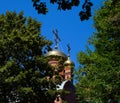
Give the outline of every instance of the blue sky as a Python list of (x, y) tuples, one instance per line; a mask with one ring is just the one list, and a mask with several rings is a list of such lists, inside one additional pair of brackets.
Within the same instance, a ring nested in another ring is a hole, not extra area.
[[(93, 22), (92, 17), (87, 21), (82, 21), (81, 23), (80, 19), (78, 15), (80, 10), (81, 10), (81, 5), (78, 7), (74, 7), (73, 10), (67, 11), (58, 11), (56, 5), (53, 5), (48, 3), (49, 12), (45, 15), (41, 15), (37, 13), (37, 11), (33, 8), (31, 0), (0, 0), (0, 14), (2, 14), (6, 12), (7, 11), (15, 11), (18, 13), (22, 11), (24, 12), (24, 16), (27, 17), (31, 17), (42, 23), (41, 32), (42, 35), (46, 36), (47, 39), (54, 41), (54, 36), (52, 32), (52, 30), (58, 29), (58, 33), (61, 40), (61, 41), (59, 44), (59, 49), (67, 54), (67, 44), (70, 43), (71, 50), (70, 55), (71, 53), (71, 60), (75, 62), (76, 67), (74, 68), (78, 68), (77, 56), (78, 52), (83, 51), (85, 51), (86, 45), (88, 45), (87, 42), (88, 38), (92, 35), (95, 30), (93, 27)], [(94, 13), (102, 4), (104, 0), (91, 0), (94, 4), (92, 8), (92, 13), (94, 16)], [(50, 0), (43, 0), (48, 2)], [(82, 1), (84, 0), (80, 0), (82, 5)]]

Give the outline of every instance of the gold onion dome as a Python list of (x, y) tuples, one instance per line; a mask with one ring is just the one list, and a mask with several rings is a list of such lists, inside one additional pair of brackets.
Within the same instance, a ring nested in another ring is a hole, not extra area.
[(74, 62), (70, 60), (70, 57), (68, 57), (68, 58), (64, 63), (64, 65), (69, 65), (74, 66), (75, 65)]
[(53, 49), (55, 50), (49, 51), (46, 55), (47, 57), (52, 56), (56, 56), (60, 57), (67, 58), (66, 54), (65, 54), (57, 49)]

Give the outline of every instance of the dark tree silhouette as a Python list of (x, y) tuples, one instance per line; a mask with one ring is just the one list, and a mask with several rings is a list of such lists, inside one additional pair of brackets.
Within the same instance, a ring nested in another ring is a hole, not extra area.
[[(72, 8), (72, 7), (81, 5), (80, 4), (80, 0), (49, 0), (51, 4), (57, 4), (58, 6), (58, 8), (56, 9), (61, 10), (65, 10), (63, 11), (67, 10), (71, 10)], [(82, 7), (79, 13), (80, 19), (81, 21), (86, 20), (90, 19), (88, 18), (91, 17), (91, 6), (93, 5), (91, 1), (90, 3), (90, 0), (84, 0), (84, 4), (83, 2)], [(37, 10), (38, 14), (44, 14), (45, 15), (48, 11), (48, 9), (46, 5), (46, 1), (44, 0), (40, 1), (42, 0), (32, 0), (33, 4), (33, 7)]]

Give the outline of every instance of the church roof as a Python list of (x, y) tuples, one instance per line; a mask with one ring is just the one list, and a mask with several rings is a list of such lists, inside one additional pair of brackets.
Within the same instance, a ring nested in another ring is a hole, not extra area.
[(60, 85), (59, 84), (57, 90), (59, 90), (64, 89), (64, 85), (69, 81), (67, 80), (63, 81)]

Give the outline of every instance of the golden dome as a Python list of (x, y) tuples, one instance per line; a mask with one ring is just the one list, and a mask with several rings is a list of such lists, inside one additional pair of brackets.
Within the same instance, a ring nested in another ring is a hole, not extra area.
[(64, 65), (73, 65), (74, 66), (75, 65), (73, 61), (71, 61), (69, 57), (68, 58), (64, 63)]
[(67, 56), (62, 52), (56, 49), (51, 51), (50, 51), (45, 55), (48, 56), (59, 56), (65, 58), (67, 58)]

